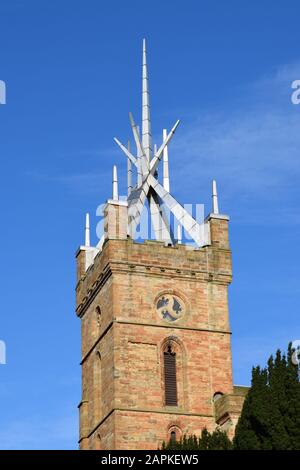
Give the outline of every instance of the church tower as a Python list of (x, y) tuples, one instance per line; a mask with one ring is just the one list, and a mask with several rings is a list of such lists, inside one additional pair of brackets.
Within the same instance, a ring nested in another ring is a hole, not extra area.
[[(142, 74), (142, 118), (141, 133), (130, 113), (130, 120), (135, 146), (124, 146), (119, 140), (115, 139), (127, 159), (128, 194), (126, 198), (119, 198), (117, 168), (113, 167), (113, 193), (104, 208), (104, 233), (97, 246), (90, 246), (90, 223), (88, 214), (86, 218), (85, 245), (80, 247), (77, 253), (76, 313), (81, 320), (82, 342), (82, 398), (79, 405), (80, 421), (80, 449), (157, 449), (163, 440), (178, 439), (184, 434), (200, 434), (205, 427), (210, 431), (219, 428), (227, 431), (232, 437), (243, 400), (243, 389), (233, 386), (228, 303), (228, 287), (231, 281), (231, 255), (228, 238), (228, 216), (219, 213), (216, 181), (212, 186), (212, 209), (206, 219), (195, 218), (171, 196), (168, 163), (168, 145), (180, 121), (177, 121), (169, 133), (164, 129), (160, 147), (152, 145), (146, 45), (144, 40)], [(154, 235), (137, 241), (137, 235), (145, 221), (143, 214), (147, 206)]]

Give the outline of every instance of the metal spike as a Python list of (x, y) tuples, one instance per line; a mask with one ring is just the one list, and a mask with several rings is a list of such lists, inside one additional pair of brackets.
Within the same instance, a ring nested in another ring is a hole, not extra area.
[[(128, 157), (127, 159), (127, 186), (128, 196), (129, 196), (132, 190), (132, 164), (130, 159)], [(127, 147), (129, 152), (130, 152), (130, 141), (128, 141), (128, 143)]]
[(216, 181), (214, 180), (213, 179), (212, 186), (212, 212), (215, 214), (219, 214), (218, 200), (217, 189)]
[(131, 161), (134, 165), (137, 165), (137, 163), (136, 159), (120, 141), (115, 137), (114, 140), (117, 144), (122, 150), (125, 154)]
[(156, 169), (161, 159), (163, 152), (164, 149), (168, 144), (172, 138), (180, 122), (178, 119), (175, 124), (171, 130), (166, 138), (166, 139), (162, 144), (153, 158), (150, 165), (150, 170)]
[[(157, 168), (154, 173), (155, 178), (158, 179), (158, 168)], [(157, 152), (157, 144), (154, 144), (154, 154), (158, 153)]]
[[(142, 184), (143, 177), (142, 174), (142, 159), (143, 157), (141, 149), (139, 145), (137, 147), (137, 185), (139, 188)], [(140, 129), (138, 125), (137, 127), (137, 131), (138, 137), (140, 134)]]
[(90, 247), (90, 218), (89, 213), (86, 213), (85, 230), (85, 245), (86, 247)]
[(129, 116), (132, 129), (137, 150), (137, 158), (138, 170), (140, 166), (140, 172), (142, 175), (141, 182), (143, 178), (143, 176), (147, 176), (149, 168), (149, 167), (146, 155), (141, 142), (140, 139), (139, 127), (135, 124), (132, 114), (133, 113), (129, 113)]
[(112, 198), (113, 200), (117, 200), (119, 199), (118, 194), (118, 185), (117, 168), (115, 164), (113, 167), (113, 182), (112, 180), (113, 186), (113, 193)]
[(147, 68), (146, 47), (146, 41), (147, 40), (143, 39), (143, 51), (142, 74), (142, 144), (149, 164), (151, 159), (152, 149), (151, 123), (150, 116), (150, 102), (149, 95), (148, 72)]
[[(163, 186), (166, 191), (170, 192), (169, 174), (168, 155), (168, 149), (167, 144), (164, 148), (163, 153)], [(167, 130), (165, 129), (163, 129), (163, 143), (167, 138)]]

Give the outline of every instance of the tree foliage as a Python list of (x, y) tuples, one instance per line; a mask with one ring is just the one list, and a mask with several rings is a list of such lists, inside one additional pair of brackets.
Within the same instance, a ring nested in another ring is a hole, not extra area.
[(201, 438), (194, 435), (188, 436), (184, 435), (179, 441), (174, 441), (170, 440), (167, 444), (163, 441), (162, 450), (228, 450), (232, 448), (232, 444), (226, 433), (217, 430), (211, 433), (204, 429), (201, 434)]
[(292, 362), (293, 351), (290, 343), (287, 355), (283, 354), (278, 350), (274, 358), (270, 357), (267, 367), (262, 369), (258, 367), (252, 369), (252, 384), (244, 403), (243, 409), (237, 426), (233, 443), (234, 449), (249, 450), (300, 450), (300, 385), (298, 373), (298, 367)]

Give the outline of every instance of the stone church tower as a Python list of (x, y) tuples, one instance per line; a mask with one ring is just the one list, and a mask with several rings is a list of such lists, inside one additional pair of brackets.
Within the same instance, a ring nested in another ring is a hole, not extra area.
[[(228, 216), (219, 213), (216, 186), (213, 181), (212, 211), (205, 220), (197, 221), (171, 196), (168, 166), (168, 145), (178, 125), (178, 120), (170, 133), (164, 132), (161, 147), (152, 149), (146, 49), (144, 40), (143, 49), (143, 104), (141, 136), (131, 114), (130, 119), (136, 146), (135, 153), (115, 139), (126, 156), (128, 173), (128, 197), (121, 201), (118, 195), (117, 173), (115, 166), (113, 173), (113, 198), (108, 200), (104, 208), (104, 234), (96, 247), (90, 246), (89, 219), (87, 214), (85, 245), (80, 247), (77, 253), (76, 313), (81, 320), (82, 336), (82, 399), (79, 405), (80, 421), (80, 449), (157, 449), (165, 439), (177, 439), (184, 434), (200, 434), (204, 427), (211, 431), (217, 428), (225, 429), (232, 437), (244, 398), (244, 388), (233, 386), (228, 303), (228, 287), (231, 281), (231, 255), (228, 238)], [(136, 240), (137, 228), (143, 223), (142, 214), (145, 204), (149, 207), (154, 239)], [(172, 228), (170, 213), (176, 221), (176, 239)], [(162, 160), (162, 183), (159, 182), (158, 167)], [(136, 169), (136, 183), (133, 183), (133, 169)]]

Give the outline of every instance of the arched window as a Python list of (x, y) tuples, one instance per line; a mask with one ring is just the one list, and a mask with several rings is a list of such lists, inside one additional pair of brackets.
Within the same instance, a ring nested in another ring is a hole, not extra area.
[(177, 401), (177, 391), (176, 368), (176, 353), (172, 350), (172, 346), (168, 345), (167, 349), (164, 353), (164, 373), (165, 395), (165, 406), (177, 406), (178, 402)]
[(93, 341), (96, 341), (99, 337), (101, 329), (102, 321), (102, 314), (101, 309), (99, 305), (96, 305), (93, 310), (92, 312), (91, 319), (91, 324), (90, 329), (91, 327), (91, 333)]
[(99, 329), (101, 325), (101, 310), (99, 306), (97, 306), (96, 309), (96, 320), (97, 328)]
[(216, 392), (213, 397), (213, 402), (215, 402), (220, 399), (223, 395), (223, 393), (221, 392)]
[(167, 441), (173, 443), (180, 440), (182, 436), (182, 431), (180, 427), (176, 424), (177, 425), (172, 425), (168, 428), (167, 437)]

